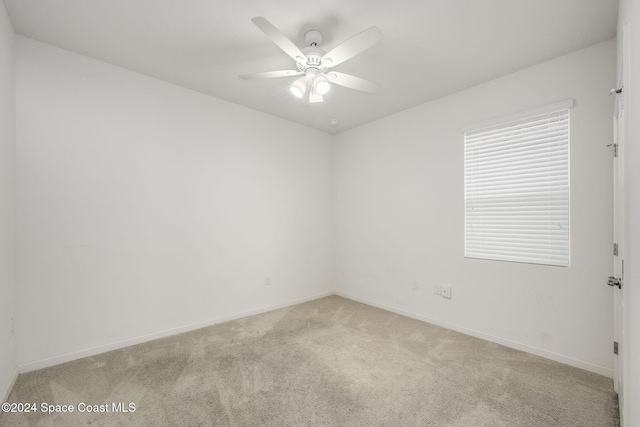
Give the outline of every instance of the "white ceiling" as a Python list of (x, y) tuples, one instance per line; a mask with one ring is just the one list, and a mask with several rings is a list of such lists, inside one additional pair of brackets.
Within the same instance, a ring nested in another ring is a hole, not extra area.
[[(195, 0), (3, 0), (16, 33), (93, 58), (331, 133), (337, 133), (509, 73), (615, 37), (617, 16), (617, 0)], [(238, 74), (294, 68), (294, 62), (268, 39), (250, 20), (256, 16), (264, 16), (300, 47), (304, 47), (303, 36), (308, 29), (319, 29), (323, 34), (325, 51), (371, 26), (377, 26), (384, 35), (383, 41), (352, 59), (335, 67), (336, 71), (346, 72), (378, 83), (381, 87), (376, 94), (367, 94), (334, 85), (322, 104), (304, 104), (287, 92), (293, 77), (258, 80), (240, 80)], [(340, 122), (334, 128), (329, 123), (334, 117)]]

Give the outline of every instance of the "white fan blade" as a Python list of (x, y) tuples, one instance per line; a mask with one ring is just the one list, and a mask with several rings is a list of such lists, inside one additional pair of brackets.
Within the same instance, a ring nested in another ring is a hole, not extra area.
[(297, 62), (306, 63), (306, 57), (302, 51), (279, 30), (263, 17), (255, 17), (251, 19), (257, 27), (261, 30), (279, 47), (292, 58)]
[(331, 50), (322, 57), (322, 64), (327, 67), (331, 67), (339, 64), (353, 57), (374, 45), (382, 40), (383, 36), (380, 30), (374, 26), (352, 37)]
[(298, 75), (305, 74), (301, 71), (291, 70), (280, 70), (274, 71), (252, 73), (238, 76), (243, 79), (249, 79), (270, 78), (285, 77)]
[(337, 72), (331, 72), (326, 75), (329, 81), (332, 83), (349, 88), (365, 92), (372, 93), (376, 92), (378, 90), (379, 86), (376, 84), (367, 80), (358, 77), (343, 73)]

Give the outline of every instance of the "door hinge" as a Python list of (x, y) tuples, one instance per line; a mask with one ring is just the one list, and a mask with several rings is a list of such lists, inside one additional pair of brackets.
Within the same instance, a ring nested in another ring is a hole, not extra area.
[(615, 355), (618, 355), (618, 342), (614, 342), (613, 345), (614, 343), (613, 347), (613, 351)]
[(619, 244), (615, 243), (613, 245), (613, 254), (614, 256), (618, 256), (618, 245)]
[(613, 150), (614, 158), (617, 158), (618, 156), (618, 144), (613, 144)]

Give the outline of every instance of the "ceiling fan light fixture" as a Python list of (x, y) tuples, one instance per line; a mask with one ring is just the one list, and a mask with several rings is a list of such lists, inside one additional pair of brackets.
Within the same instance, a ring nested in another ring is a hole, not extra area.
[(331, 74), (327, 74), (327, 70), (352, 58), (382, 40), (382, 33), (377, 27), (373, 26), (343, 42), (326, 53), (320, 46), (323, 38), (321, 32), (317, 30), (310, 30), (305, 33), (305, 42), (307, 46), (301, 49), (277, 28), (262, 16), (252, 18), (252, 22), (285, 53), (296, 62), (296, 69), (271, 71), (247, 74), (239, 76), (244, 79), (288, 77), (303, 74), (305, 75), (292, 82), (290, 89), (291, 94), (300, 99), (307, 97), (308, 103), (318, 103), (323, 101), (323, 95), (329, 92), (333, 84), (365, 92), (373, 93), (378, 89), (377, 85), (364, 79), (344, 73), (331, 72)]
[(315, 92), (321, 95), (325, 95), (330, 89), (330, 85), (326, 77), (320, 74), (315, 77), (313, 85)]
[(290, 87), (290, 90), (292, 94), (298, 98), (302, 98), (307, 88), (307, 81), (306, 77), (301, 77), (297, 79), (296, 79)]

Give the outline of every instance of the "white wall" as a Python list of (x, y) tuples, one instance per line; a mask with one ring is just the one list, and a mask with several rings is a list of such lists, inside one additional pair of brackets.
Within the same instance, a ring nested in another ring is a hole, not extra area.
[[(17, 252), (18, 310), (18, 361), (22, 370), (32, 369), (214, 321), (293, 302), (330, 292), (332, 283), (333, 216), (333, 143), (330, 135), (28, 39), (17, 36)], [(263, 285), (268, 274), (272, 284)]]
[[(639, 188), (640, 178), (640, 122), (637, 117), (640, 112), (640, 63), (637, 53), (640, 46), (640, 2), (633, 0), (620, 0), (618, 26), (618, 50), (622, 50), (622, 29), (625, 24), (629, 24), (630, 32), (630, 58), (624, 58), (630, 62), (630, 77), (624, 84), (625, 106), (628, 118), (625, 123), (628, 131), (626, 141), (626, 167), (627, 227), (627, 248), (625, 270), (625, 311), (628, 327), (625, 345), (626, 376), (625, 380), (623, 426), (640, 426), (640, 361), (640, 282), (640, 192)], [(621, 72), (622, 64), (618, 61), (618, 71)]]
[[(605, 284), (612, 266), (612, 150), (605, 145), (612, 140), (613, 99), (607, 94), (615, 83), (615, 44), (613, 40), (495, 80), (340, 134), (336, 138), (336, 246), (337, 291), (344, 295), (610, 376), (612, 367), (612, 292)], [(463, 257), (463, 136), (460, 129), (466, 125), (570, 98), (577, 100), (571, 112), (571, 215), (572, 259), (570, 268), (554, 267), (469, 259)], [(436, 283), (452, 286), (453, 298), (449, 301), (432, 293)], [(412, 280), (419, 280), (420, 290), (410, 290)]]
[(15, 101), (14, 50), (13, 29), (10, 23), (3, 3), (0, 3), (0, 399), (4, 400), (16, 376), (16, 342), (12, 327), (16, 306), (15, 277), (15, 123)]

